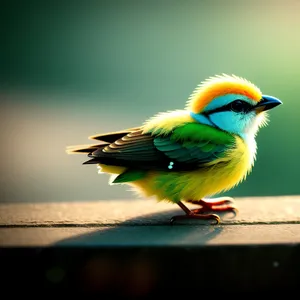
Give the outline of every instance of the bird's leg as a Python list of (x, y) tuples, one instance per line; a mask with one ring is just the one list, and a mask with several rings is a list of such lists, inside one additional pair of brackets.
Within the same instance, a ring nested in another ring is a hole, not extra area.
[(194, 211), (192, 211), (185, 206), (181, 201), (177, 202), (177, 203), (181, 209), (185, 212), (185, 215), (183, 215), (173, 216), (171, 219), (171, 223), (172, 223), (177, 220), (190, 219), (213, 220), (215, 223), (216, 224), (220, 223), (220, 218), (218, 215), (214, 214), (201, 214)]
[(194, 213), (199, 214), (206, 212), (232, 212), (236, 215), (238, 211), (237, 207), (234, 205), (234, 201), (232, 198), (228, 197), (219, 197), (221, 198), (217, 198), (209, 200), (202, 200), (204, 199), (196, 200), (188, 200), (189, 203), (196, 204), (201, 206), (201, 208), (190, 210)]

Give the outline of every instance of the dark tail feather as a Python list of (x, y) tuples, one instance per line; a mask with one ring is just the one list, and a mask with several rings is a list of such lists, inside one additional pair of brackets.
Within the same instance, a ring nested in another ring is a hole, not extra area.
[(83, 165), (90, 164), (96, 164), (100, 163), (98, 159), (96, 158), (92, 158), (94, 159), (91, 159), (83, 163)]
[(91, 139), (99, 140), (108, 143), (112, 143), (126, 135), (132, 132), (133, 131), (139, 130), (141, 128), (130, 128), (132, 129), (122, 130), (124, 131), (113, 132), (105, 134), (96, 135), (88, 137)]
[(97, 150), (97, 149), (101, 149), (108, 145), (108, 143), (104, 143), (106, 144), (89, 145), (85, 145), (71, 146), (67, 148), (66, 152), (69, 154), (77, 154), (75, 153), (83, 154), (90, 153)]
[[(102, 149), (106, 146), (112, 143), (126, 135), (130, 133), (141, 129), (137, 127), (138, 128), (132, 128), (121, 131), (102, 134), (91, 136), (90, 135), (89, 139), (98, 140), (102, 142), (101, 144), (95, 144), (90, 145), (88, 144), (84, 145), (68, 146), (66, 150), (67, 154), (88, 154), (100, 149)], [(84, 164), (87, 164), (98, 163), (93, 160), (94, 161), (87, 162)]]

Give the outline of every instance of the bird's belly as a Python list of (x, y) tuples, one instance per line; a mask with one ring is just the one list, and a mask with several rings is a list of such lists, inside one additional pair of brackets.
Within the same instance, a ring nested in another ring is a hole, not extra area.
[(188, 183), (182, 189), (180, 197), (181, 199), (192, 200), (197, 200), (214, 195), (218, 193), (226, 191), (232, 188), (244, 179), (247, 173), (247, 169), (244, 165), (242, 167), (243, 161), (238, 164), (232, 161), (226, 165), (222, 166), (218, 166), (209, 170), (203, 171), (197, 171), (193, 174), (188, 175), (186, 180)]

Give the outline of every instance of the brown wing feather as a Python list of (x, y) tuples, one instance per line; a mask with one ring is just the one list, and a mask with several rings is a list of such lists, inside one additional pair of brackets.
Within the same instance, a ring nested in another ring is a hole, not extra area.
[(128, 166), (138, 165), (142, 162), (147, 165), (154, 161), (165, 159), (165, 155), (159, 152), (155, 147), (153, 143), (154, 137), (149, 134), (143, 134), (143, 130), (139, 129), (138, 130), (131, 132), (111, 143), (97, 149), (89, 154), (90, 160), (84, 163), (87, 164), (99, 163), (106, 164)]
[(109, 144), (104, 147), (100, 148), (93, 152), (90, 156), (94, 158), (109, 157), (107, 156), (114, 157), (118, 157), (119, 159), (130, 156), (134, 155), (136, 157), (132, 157), (132, 159), (136, 159), (137, 153), (137, 149), (140, 156), (141, 155), (150, 155), (155, 153), (156, 155), (155, 147), (153, 143), (153, 137), (149, 134), (143, 134), (141, 129), (136, 131), (128, 134), (110, 144)]
[(80, 154), (93, 153), (91, 152), (98, 150), (96, 149), (104, 148), (109, 143), (102, 143), (104, 144), (88, 145), (83, 145), (71, 146), (67, 148), (66, 152), (69, 154)]
[[(165, 153), (170, 153), (177, 150), (178, 152), (178, 145), (175, 143), (169, 140), (169, 137), (165, 136), (167, 145), (170, 142), (170, 146), (166, 152), (159, 150), (156, 146), (155, 141), (158, 137), (149, 133), (145, 134), (139, 129), (124, 136), (110, 144), (99, 148), (88, 155), (91, 159), (83, 163), (86, 164), (100, 164), (125, 167), (130, 169), (143, 170), (166, 170), (170, 171), (169, 165), (171, 160), (173, 162), (172, 171), (192, 170), (197, 168), (197, 164), (195, 164), (193, 160), (192, 163), (188, 163), (174, 159), (172, 159)], [(180, 144), (179, 146), (179, 151), (182, 150)]]
[(103, 134), (94, 135), (89, 137), (91, 139), (100, 140), (108, 143), (112, 143), (117, 140), (130, 133), (140, 129), (141, 128), (138, 127), (134, 128), (130, 128), (125, 130), (114, 132), (107, 133)]
[[(175, 141), (171, 140), (171, 132), (169, 135), (159, 136), (148, 133), (143, 133), (142, 129), (139, 128), (131, 132), (118, 132), (117, 134), (122, 134), (121, 138), (117, 139), (110, 143), (106, 143), (98, 145), (93, 145), (87, 148), (83, 148), (78, 151), (90, 151), (87, 156), (91, 159), (82, 164), (99, 164), (123, 167), (136, 170), (144, 170), (181, 171), (193, 170), (199, 167), (197, 163), (200, 160), (194, 155), (195, 149), (201, 152), (201, 148), (186, 147)], [(96, 136), (103, 141), (113, 140), (112, 137), (116, 138), (116, 133), (111, 134), (104, 137)], [(172, 162), (171, 169), (170, 166), (170, 162)]]
[(93, 135), (95, 136), (90, 136), (89, 139), (99, 140), (99, 141), (103, 142), (102, 144), (98, 144), (86, 145), (88, 144), (81, 145), (77, 145), (68, 147), (66, 151), (69, 154), (82, 153), (91, 153), (97, 150), (98, 149), (102, 149), (106, 146), (120, 139), (128, 134), (130, 134), (135, 131), (139, 131), (141, 129), (138, 127), (134, 128), (132, 128), (120, 131), (103, 134)]

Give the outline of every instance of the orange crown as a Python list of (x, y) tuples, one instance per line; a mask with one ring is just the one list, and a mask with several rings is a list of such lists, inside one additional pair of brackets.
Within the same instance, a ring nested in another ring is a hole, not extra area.
[(199, 84), (192, 94), (191, 94), (187, 103), (187, 108), (194, 113), (198, 113), (202, 111), (213, 99), (219, 96), (227, 94), (238, 94), (247, 96), (253, 100), (258, 102), (262, 98), (262, 94), (259, 88), (252, 83), (245, 79), (234, 75), (223, 74), (211, 77), (204, 81)]

